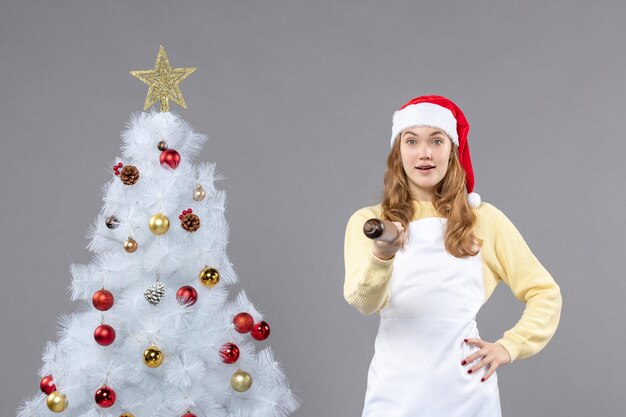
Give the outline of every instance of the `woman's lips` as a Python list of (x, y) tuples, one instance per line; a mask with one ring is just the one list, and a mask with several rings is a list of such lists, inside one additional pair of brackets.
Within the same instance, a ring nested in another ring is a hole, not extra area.
[(419, 171), (420, 174), (424, 174), (425, 175), (429, 174), (436, 169), (434, 168), (436, 167), (420, 168), (415, 167), (416, 172), (417, 171)]

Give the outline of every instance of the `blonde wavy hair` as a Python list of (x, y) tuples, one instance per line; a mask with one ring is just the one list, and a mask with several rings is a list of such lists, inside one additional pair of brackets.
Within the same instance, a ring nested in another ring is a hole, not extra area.
[[(444, 238), (446, 250), (452, 255), (458, 258), (477, 255), (482, 244), (482, 240), (476, 237), (473, 230), (476, 222), (476, 216), (468, 204), (464, 169), (460, 165), (457, 146), (452, 143), (451, 159), (446, 173), (433, 194), (432, 203), (439, 214), (448, 219)], [(400, 149), (400, 141), (397, 137), (387, 158), (387, 165), (384, 177), (384, 189), (382, 197), (382, 217), (387, 220), (400, 222), (406, 231), (415, 214), (415, 210), (410, 196), (408, 180), (403, 167)]]

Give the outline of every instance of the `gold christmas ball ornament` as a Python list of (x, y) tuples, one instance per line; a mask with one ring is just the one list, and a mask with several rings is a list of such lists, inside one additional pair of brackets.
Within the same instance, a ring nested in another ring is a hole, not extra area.
[(231, 385), (233, 389), (239, 392), (245, 392), (251, 387), (252, 383), (252, 378), (249, 373), (241, 370), (237, 370), (231, 377)]
[(197, 184), (195, 190), (194, 188), (193, 199), (196, 201), (201, 201), (205, 198), (206, 194), (204, 190), (200, 184)]
[(170, 223), (169, 218), (165, 215), (161, 213), (157, 213), (152, 216), (149, 221), (149, 227), (152, 232), (157, 235), (161, 235), (165, 233), (169, 230)]
[(167, 150), (168, 148), (168, 146), (165, 140), (161, 140), (157, 145), (158, 150), (163, 151)]
[(124, 243), (124, 250), (128, 253), (133, 253), (137, 250), (138, 246), (138, 244), (133, 238), (129, 236), (127, 240)]
[(68, 407), (68, 402), (66, 397), (64, 394), (57, 391), (55, 391), (48, 395), (47, 400), (47, 405), (49, 409), (53, 412), (59, 413), (64, 411)]
[(131, 413), (124, 413), (119, 416), (120, 417), (136, 417)]
[(155, 346), (151, 346), (145, 350), (143, 354), (143, 361), (145, 365), (151, 368), (156, 368), (162, 365), (164, 359), (164, 355), (161, 349)]
[(216, 286), (219, 281), (220, 275), (217, 269), (211, 267), (205, 266), (202, 270), (199, 275), (199, 279), (204, 286), (208, 288), (212, 288)]

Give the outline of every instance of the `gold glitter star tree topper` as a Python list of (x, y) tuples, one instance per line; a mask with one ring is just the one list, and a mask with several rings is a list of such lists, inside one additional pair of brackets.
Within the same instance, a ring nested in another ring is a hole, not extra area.
[(160, 101), (160, 112), (169, 112), (169, 101), (170, 99), (182, 107), (187, 107), (183, 96), (179, 88), (179, 83), (192, 73), (198, 68), (173, 68), (171, 67), (163, 46), (161, 44), (153, 70), (140, 70), (130, 71), (130, 74), (139, 79), (149, 86), (148, 92), (144, 106), (144, 111), (146, 110), (158, 100)]

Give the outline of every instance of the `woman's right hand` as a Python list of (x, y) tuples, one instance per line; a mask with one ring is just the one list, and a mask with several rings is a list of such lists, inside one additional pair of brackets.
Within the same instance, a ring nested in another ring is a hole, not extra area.
[(372, 251), (373, 255), (382, 260), (388, 260), (392, 258), (399, 249), (403, 247), (406, 240), (406, 234), (404, 228), (400, 222), (392, 222), (398, 229), (399, 233), (397, 238), (392, 242), (387, 242), (379, 240), (373, 240), (373, 246)]

